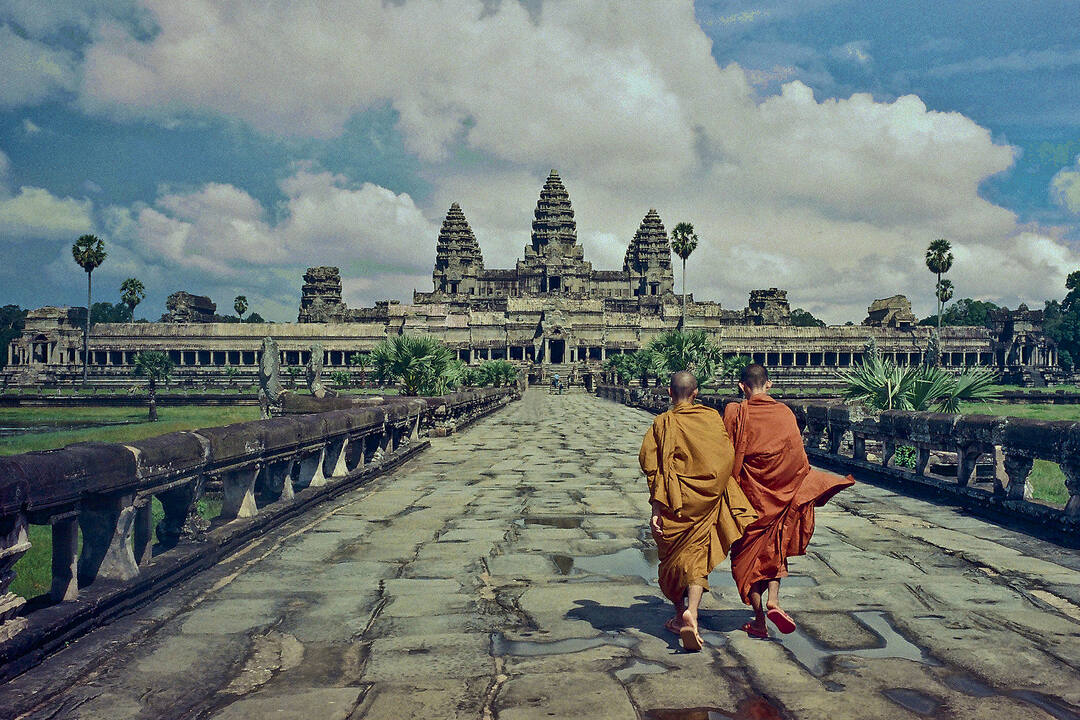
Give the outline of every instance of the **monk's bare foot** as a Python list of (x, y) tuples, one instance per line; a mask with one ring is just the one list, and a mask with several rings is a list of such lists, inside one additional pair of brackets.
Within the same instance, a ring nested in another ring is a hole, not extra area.
[(767, 609), (766, 616), (777, 628), (782, 634), (789, 634), (795, 631), (796, 625), (791, 616), (781, 609), (778, 604), (767, 604)]
[(697, 617), (688, 609), (682, 613), (682, 626), (679, 634), (684, 649), (691, 651), (700, 651), (703, 646), (703, 641), (698, 631)]
[(682, 626), (682, 622), (679, 615), (676, 615), (667, 620), (664, 626), (668, 631), (678, 635), (680, 634)]
[(765, 617), (760, 617), (744, 624), (742, 628), (749, 636), (753, 638), (764, 639), (770, 637), (766, 623)]

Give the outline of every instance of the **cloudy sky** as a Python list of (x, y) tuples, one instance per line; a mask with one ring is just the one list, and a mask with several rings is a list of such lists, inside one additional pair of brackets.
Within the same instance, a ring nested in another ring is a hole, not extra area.
[(784, 286), (792, 301), (831, 322), (860, 321), (871, 299), (904, 292), (920, 315), (931, 312), (933, 280), (921, 262), (926, 244), (941, 236), (955, 243), (957, 295), (1013, 305), (1064, 295), (1064, 277), (1080, 265), (1080, 6), (1073, 0), (838, 1), (492, 0), (184, 0), (0, 0), (0, 302), (30, 306), (84, 303), (85, 275), (71, 259), (70, 244), (81, 233), (94, 232), (106, 241), (110, 257), (95, 274), (95, 298), (116, 301), (124, 277), (142, 278), (149, 295), (136, 314), (157, 318), (169, 293), (181, 289), (211, 296), (225, 312), (240, 293), (267, 319), (294, 320), (305, 266), (340, 265), (350, 306), (429, 289), (437, 230), (451, 202), (459, 201), (481, 244), (487, 267), (511, 267), (527, 242), (533, 208), (548, 170), (558, 168), (571, 195), (586, 256), (598, 268), (619, 268), (627, 243), (650, 206), (658, 209), (667, 227), (690, 220), (702, 240), (690, 267), (689, 285), (698, 297), (741, 309), (751, 288)]

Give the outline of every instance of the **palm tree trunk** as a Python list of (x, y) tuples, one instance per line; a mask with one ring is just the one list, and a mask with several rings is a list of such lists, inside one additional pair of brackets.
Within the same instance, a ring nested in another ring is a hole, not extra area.
[(156, 402), (156, 383), (152, 378), (149, 382), (149, 403), (148, 418), (150, 422), (155, 422), (158, 420), (158, 416)]
[(82, 379), (84, 387), (88, 381), (88, 339), (90, 324), (91, 300), (91, 282), (92, 272), (87, 272), (88, 282), (88, 286), (86, 314), (84, 330), (83, 347), (83, 377)]
[(686, 259), (682, 258), (682, 283), (683, 287), (682, 300), (682, 316), (681, 329), (685, 331), (686, 327), (686, 305), (687, 301), (686, 286)]
[(938, 309), (937, 328), (940, 332), (941, 327), (943, 307), (943, 303), (938, 295), (940, 288), (941, 275), (940, 271), (937, 275), (937, 284), (935, 288), (935, 295), (937, 296), (938, 304)]

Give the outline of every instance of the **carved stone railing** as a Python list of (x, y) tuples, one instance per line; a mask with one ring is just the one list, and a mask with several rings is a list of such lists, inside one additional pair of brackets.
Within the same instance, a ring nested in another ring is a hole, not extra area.
[[(1036, 420), (1001, 416), (892, 411), (871, 414), (839, 402), (787, 401), (800, 424), (808, 454), (814, 462), (846, 471), (860, 470), (907, 485), (921, 486), (957, 498), (969, 509), (1042, 527), (1071, 541), (1080, 541), (1080, 423)], [(1029, 479), (1035, 459), (1057, 464), (1063, 473), (1069, 498), (1063, 508), (1031, 500)], [(665, 390), (599, 386), (598, 396), (657, 413), (665, 411), (670, 404)], [(896, 454), (899, 447), (914, 447), (914, 468), (896, 466)], [(722, 412), (726, 404), (740, 398), (702, 395), (700, 401)]]
[[(14, 675), (59, 644), (127, 607), (206, 566), (315, 502), (334, 496), (392, 467), (426, 446), (420, 434), (447, 425), (459, 427), (504, 405), (518, 395), (516, 387), (456, 393), (438, 398), (388, 398), (354, 407), (171, 433), (130, 443), (80, 443), (56, 450), (0, 457), (0, 679)], [(31, 547), (27, 532), (30, 525), (50, 526), (52, 539), (51, 602), (35, 602), (46, 607), (29, 612), (24, 599), (9, 591), (16, 561)], [(199, 516), (196, 506), (207, 487), (221, 488), (221, 514), (210, 523)], [(152, 524), (151, 502), (156, 496), (165, 514), (155, 528)]]

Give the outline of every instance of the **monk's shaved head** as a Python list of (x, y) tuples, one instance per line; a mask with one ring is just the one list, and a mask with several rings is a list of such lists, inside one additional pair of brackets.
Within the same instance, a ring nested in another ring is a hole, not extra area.
[(744, 368), (741, 373), (740, 382), (750, 390), (757, 391), (763, 389), (769, 380), (768, 372), (763, 365), (756, 363), (751, 363)]
[(670, 381), (670, 393), (674, 402), (679, 402), (687, 400), (691, 398), (694, 392), (698, 390), (698, 383), (696, 377), (690, 372), (683, 371), (672, 374)]

